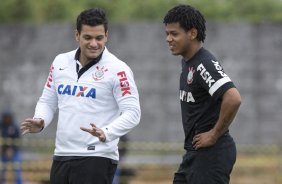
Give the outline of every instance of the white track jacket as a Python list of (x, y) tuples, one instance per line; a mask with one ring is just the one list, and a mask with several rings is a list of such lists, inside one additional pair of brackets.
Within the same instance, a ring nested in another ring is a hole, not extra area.
[[(105, 48), (100, 61), (91, 67), (78, 78), (76, 66), (78, 62), (75, 59), (76, 50), (66, 53), (58, 55), (54, 60), (51, 66), (46, 84), (43, 91), (42, 95), (36, 105), (34, 118), (43, 118), (45, 123), (45, 128), (49, 125), (57, 108), (59, 109), (59, 113), (56, 136), (56, 145), (54, 155), (59, 156), (99, 156), (117, 160), (119, 159), (118, 149), (117, 145), (119, 140), (119, 137), (127, 133), (139, 123), (141, 114), (140, 110), (139, 97), (132, 71), (127, 65), (112, 54)], [(82, 127), (91, 128), (90, 123), (94, 123), (97, 127), (102, 128), (106, 136), (106, 142), (100, 142), (98, 138), (79, 129)]]

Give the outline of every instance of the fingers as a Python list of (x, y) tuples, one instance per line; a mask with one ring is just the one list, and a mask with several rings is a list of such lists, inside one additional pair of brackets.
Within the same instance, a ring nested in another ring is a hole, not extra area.
[(21, 123), (20, 130), (22, 131), (22, 135), (24, 135), (30, 133), (30, 130), (32, 126), (32, 119), (31, 118), (27, 118), (26, 120), (25, 118), (25, 121)]
[(100, 141), (105, 142), (106, 138), (102, 129), (96, 127), (96, 125), (92, 123), (90, 123), (90, 124), (92, 128), (89, 129), (89, 128), (80, 127), (80, 129), (91, 134), (92, 135), (98, 138), (99, 138)]
[(97, 128), (95, 124), (91, 123), (90, 124), (91, 126)]
[(205, 133), (198, 134), (193, 137), (192, 143), (194, 148), (197, 149), (202, 148), (209, 147), (215, 144), (216, 142), (216, 141), (213, 136), (212, 136), (210, 132), (203, 132)]
[(200, 140), (200, 135), (195, 135), (193, 138), (192, 144), (194, 144), (198, 141)]
[(98, 137), (101, 136), (99, 132), (95, 130), (82, 127), (80, 127), (81, 130), (89, 133), (94, 136)]
[(80, 129), (93, 135), (97, 137), (101, 134), (100, 133), (99, 130), (101, 130), (97, 128), (94, 124), (89, 124), (93, 127), (91, 128), (80, 127)]
[(22, 131), (22, 135), (25, 135), (31, 132), (27, 129)]
[(32, 122), (32, 119), (25, 119), (25, 121), (21, 123), (21, 127), (31, 126)]
[(202, 143), (201, 138), (201, 134), (197, 134), (199, 135), (195, 135), (192, 142), (193, 146), (196, 150), (202, 147), (201, 141)]
[(101, 129), (97, 128), (95, 124), (91, 123), (90, 124), (92, 127), (93, 132), (97, 135), (98, 138), (101, 134), (102, 133)]
[(25, 118), (25, 122), (32, 122), (36, 119), (31, 118), (27, 118), (26, 120)]
[(21, 124), (20, 128), (22, 132), (23, 136), (24, 135), (28, 133), (37, 133), (41, 131), (44, 127), (44, 120), (39, 118), (35, 119), (32, 118), (28, 118), (24, 120)]
[(80, 129), (91, 134), (92, 134), (92, 129), (84, 128), (85, 127), (80, 127)]

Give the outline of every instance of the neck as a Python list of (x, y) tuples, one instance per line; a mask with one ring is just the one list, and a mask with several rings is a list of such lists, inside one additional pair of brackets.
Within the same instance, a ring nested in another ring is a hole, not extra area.
[(91, 60), (91, 59), (84, 57), (83, 56), (81, 53), (80, 56), (79, 61), (83, 67), (92, 61)]
[(196, 42), (198, 43), (192, 44), (191, 45), (189, 49), (183, 56), (184, 59), (187, 60), (191, 59), (198, 51), (202, 48), (203, 44), (202, 42)]

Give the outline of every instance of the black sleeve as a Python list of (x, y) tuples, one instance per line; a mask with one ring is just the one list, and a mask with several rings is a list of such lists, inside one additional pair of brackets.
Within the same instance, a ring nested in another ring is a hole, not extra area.
[(234, 86), (233, 82), (229, 82), (223, 85), (213, 94), (213, 98), (217, 99), (221, 98), (226, 91), (231, 88), (235, 88), (235, 84)]
[(235, 87), (233, 83), (230, 78), (226, 75), (222, 67), (219, 63), (218, 61), (212, 60), (203, 60), (197, 67), (197, 74), (198, 80), (200, 84), (204, 89), (208, 91), (210, 95), (217, 99), (218, 98), (222, 96), (228, 89)]

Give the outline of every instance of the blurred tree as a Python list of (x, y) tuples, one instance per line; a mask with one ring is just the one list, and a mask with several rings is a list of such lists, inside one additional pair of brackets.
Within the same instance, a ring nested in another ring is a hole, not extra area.
[[(282, 15), (282, 1), (280, 0), (266, 0), (268, 1), (260, 0), (248, 0), (243, 3), (241, 1), (235, 0), (230, 0), (232, 1), (232, 5), (234, 8), (233, 12), (234, 12), (233, 18), (237, 19), (241, 19), (243, 18), (248, 20), (252, 22), (273, 21), (278, 21), (282, 21), (281, 17)], [(277, 14), (281, 15), (276, 17)], [(279, 19), (279, 18), (280, 16), (280, 20)]]
[[(67, 9), (66, 2), (61, 0), (52, 0), (50, 1), (45, 1), (46, 5), (44, 6), (43, 7), (43, 18), (44, 16), (46, 21), (63, 20), (68, 18), (68, 13)], [(46, 3), (47, 2), (49, 3)]]
[(0, 21), (1, 23), (14, 22), (22, 22), (26, 20), (31, 18), (31, 7), (32, 7), (29, 1), (30, 0), (2, 0), (0, 4)]
[(210, 19), (224, 21), (241, 21), (260, 22), (264, 21), (277, 22), (282, 22), (282, 0), (144, 0), (140, 1), (132, 0), (63, 0), (1, 0), (0, 7), (0, 23), (13, 23), (26, 22), (37, 23), (55, 21), (73, 21), (81, 10), (98, 6), (106, 10), (110, 21), (116, 21), (120, 22), (142, 20), (161, 20), (168, 9), (178, 4), (190, 4), (201, 10), (207, 19)]

